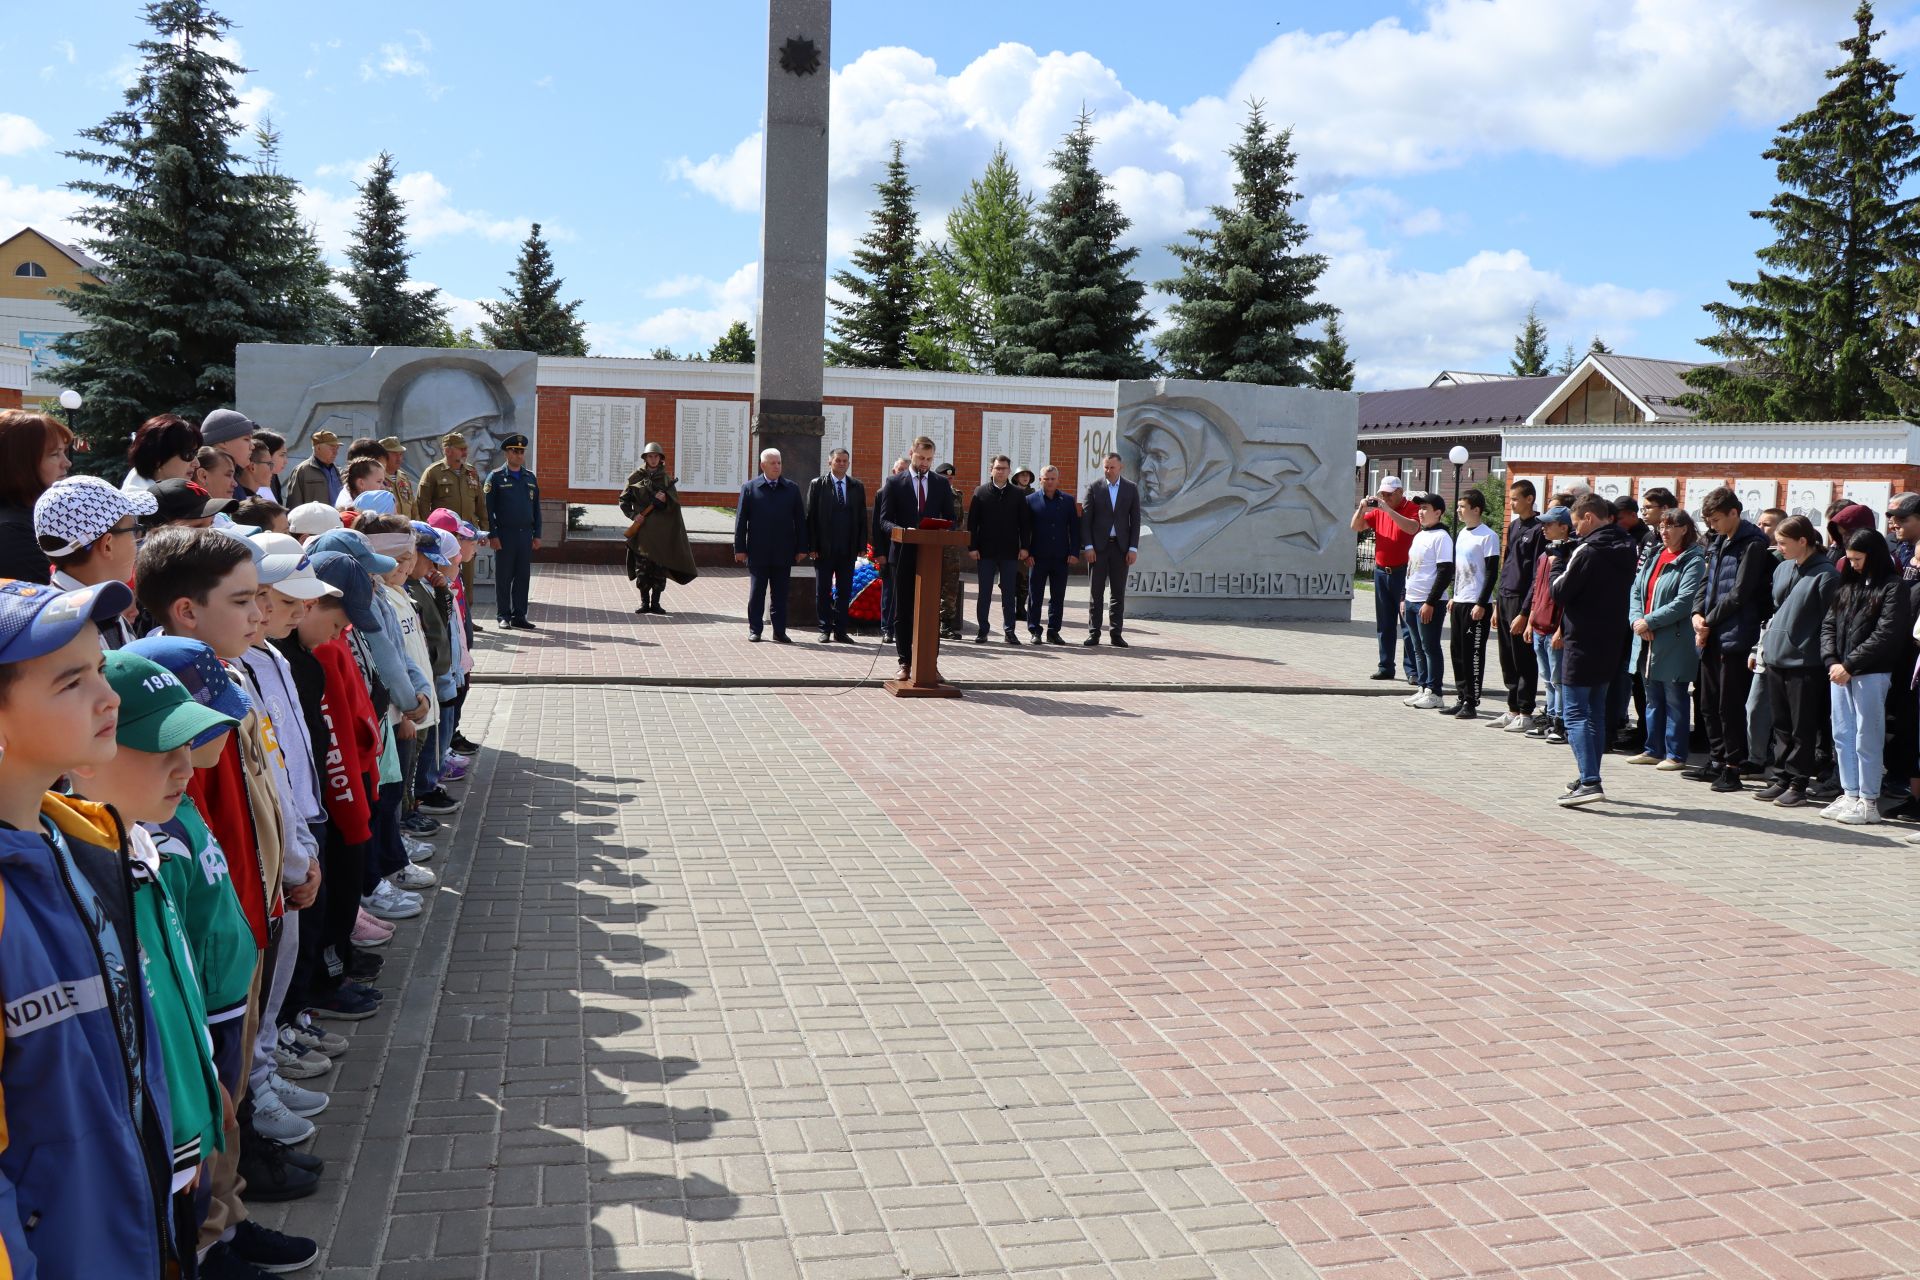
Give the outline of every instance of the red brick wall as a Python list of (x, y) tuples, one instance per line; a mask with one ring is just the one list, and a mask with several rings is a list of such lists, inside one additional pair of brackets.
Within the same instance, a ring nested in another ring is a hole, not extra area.
[[(1061, 470), (1061, 487), (1077, 494), (1079, 481), (1077, 458), (1081, 417), (1109, 417), (1108, 413), (1085, 409), (896, 399), (855, 399), (828, 396), (826, 403), (853, 406), (853, 474), (873, 494), (894, 460), (882, 456), (885, 408), (953, 410), (956, 482), (967, 495), (979, 483), (983, 413), (1051, 414), (1050, 462)], [(544, 386), (537, 393), (538, 455), (544, 496), (574, 502), (611, 503), (618, 496), (608, 489), (573, 490), (568, 484), (568, 461), (571, 455), (570, 404), (572, 396), (646, 397), (646, 440), (660, 442), (668, 451), (668, 467), (674, 469), (676, 399), (683, 398), (752, 402), (751, 394)], [(738, 495), (733, 492), (682, 492), (683, 501), (696, 504), (732, 506)], [(792, 477), (804, 485), (809, 477)], [(1015, 459), (1016, 468), (1028, 460)]]
[(10, 388), (0, 388), (0, 410), (24, 408), (24, 399), (22, 394), (19, 390)]

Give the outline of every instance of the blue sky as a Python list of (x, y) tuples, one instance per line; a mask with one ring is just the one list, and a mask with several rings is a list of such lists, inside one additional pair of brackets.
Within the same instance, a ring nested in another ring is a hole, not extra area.
[[(1684, 359), (1706, 329), (1699, 305), (1750, 273), (1765, 227), (1747, 216), (1773, 193), (1772, 168), (1759, 157), (1777, 124), (1812, 101), (1851, 24), (1852, 0), (1446, 0), (1417, 4), (1211, 1), (1178, 9), (1137, 0), (972, 0), (963, 6), (844, 0), (836, 8), (832, 247), (840, 254), (857, 238), (890, 138), (905, 140), (929, 235), (996, 142), (1005, 144), (1031, 185), (1044, 184), (1046, 157), (1083, 102), (1095, 111), (1099, 160), (1134, 220), (1146, 280), (1170, 273), (1165, 244), (1227, 194), (1225, 156), (1249, 95), (1296, 131), (1304, 212), (1331, 263), (1322, 292), (1344, 310), (1364, 386), (1419, 385), (1441, 367), (1503, 369), (1522, 313), (1537, 301), (1557, 348), (1601, 333), (1615, 349)], [(284, 165), (308, 187), (307, 212), (336, 254), (350, 226), (354, 179), (381, 148), (393, 151), (412, 210), (417, 276), (445, 289), (462, 321), (502, 286), (528, 221), (543, 222), (600, 355), (701, 347), (755, 307), (764, 3), (572, 0), (556, 5), (335, 0), (322, 7), (228, 0), (249, 114), (269, 114), (283, 135)], [(143, 29), (133, 0), (71, 0), (0, 40), (12, 90), (0, 98), (0, 236), (27, 222), (62, 233), (75, 202), (62, 186), (81, 171), (59, 152), (115, 106)], [(1917, 0), (1880, 5), (1888, 54), (1903, 63), (1915, 40)]]

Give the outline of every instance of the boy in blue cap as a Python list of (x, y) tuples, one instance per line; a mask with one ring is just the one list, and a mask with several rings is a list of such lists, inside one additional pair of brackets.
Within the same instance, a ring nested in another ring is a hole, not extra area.
[(123, 613), (133, 600), (125, 584), (107, 583), (68, 592), (15, 580), (0, 580), (0, 1000), (7, 1012), (0, 1038), (0, 1274), (55, 1280), (161, 1276), (180, 1263), (169, 1216), (172, 1150), (171, 1109), (156, 1022), (140, 969), (125, 825), (110, 809), (56, 794), (50, 789), (66, 774), (113, 761), (120, 700), (105, 679), (97, 624)]

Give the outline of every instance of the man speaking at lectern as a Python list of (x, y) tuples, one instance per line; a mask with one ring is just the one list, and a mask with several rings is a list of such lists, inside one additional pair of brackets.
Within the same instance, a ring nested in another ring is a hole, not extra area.
[[(899, 680), (910, 679), (915, 626), (914, 615), (916, 592), (916, 547), (891, 541), (894, 528), (919, 528), (923, 518), (946, 518), (952, 508), (952, 489), (946, 478), (932, 472), (935, 445), (932, 439), (923, 435), (912, 442), (908, 469), (884, 481), (877, 511), (877, 537), (882, 553), (892, 560), (896, 606), (895, 640), (901, 666)], [(941, 549), (931, 548), (930, 553), (939, 557)]]

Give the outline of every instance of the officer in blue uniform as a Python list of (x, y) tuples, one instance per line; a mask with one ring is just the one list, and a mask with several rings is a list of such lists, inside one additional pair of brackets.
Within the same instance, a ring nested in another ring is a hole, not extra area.
[(506, 464), (488, 474), (483, 486), (490, 546), (495, 552), (495, 593), (499, 625), (513, 629), (536, 629), (527, 617), (532, 552), (541, 547), (541, 511), (537, 477), (523, 466), (529, 438), (516, 432), (502, 442)]

